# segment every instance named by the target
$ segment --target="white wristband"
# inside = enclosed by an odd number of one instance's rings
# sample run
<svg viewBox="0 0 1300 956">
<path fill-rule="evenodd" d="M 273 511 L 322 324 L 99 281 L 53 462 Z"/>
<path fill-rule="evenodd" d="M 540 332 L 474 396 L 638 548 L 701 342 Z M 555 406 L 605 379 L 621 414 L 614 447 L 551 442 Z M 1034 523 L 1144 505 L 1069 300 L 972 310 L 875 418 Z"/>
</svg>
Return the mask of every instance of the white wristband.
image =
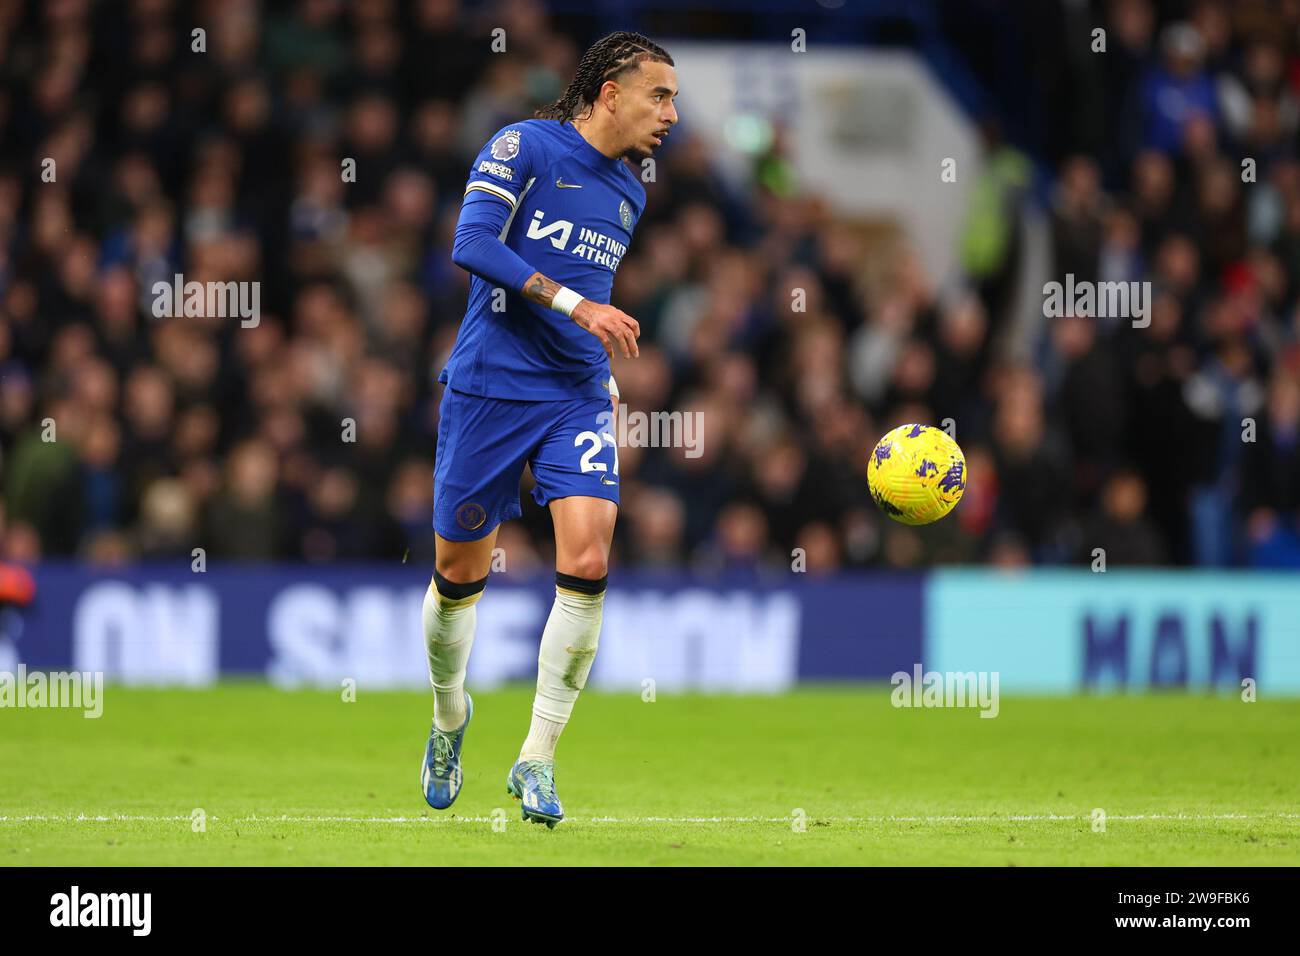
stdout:
<svg viewBox="0 0 1300 956">
<path fill-rule="evenodd" d="M 554 295 L 551 308 L 563 314 L 567 317 L 571 317 L 574 310 L 584 297 L 568 287 L 563 287 Z"/>
</svg>

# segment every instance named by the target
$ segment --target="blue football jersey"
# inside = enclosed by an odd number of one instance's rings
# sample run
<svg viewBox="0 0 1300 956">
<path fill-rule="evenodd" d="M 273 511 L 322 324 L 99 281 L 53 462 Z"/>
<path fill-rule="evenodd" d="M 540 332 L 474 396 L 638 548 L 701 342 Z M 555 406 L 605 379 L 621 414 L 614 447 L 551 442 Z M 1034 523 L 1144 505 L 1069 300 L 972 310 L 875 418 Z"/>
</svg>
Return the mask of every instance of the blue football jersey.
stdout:
<svg viewBox="0 0 1300 956">
<path fill-rule="evenodd" d="M 499 239 L 542 275 L 598 303 L 609 304 L 615 271 L 628 248 L 636 222 L 644 211 L 645 189 L 622 158 L 611 159 L 589 144 L 571 123 L 531 118 L 501 129 L 474 160 L 463 203 L 504 203 L 511 209 Z M 548 400 L 608 395 L 609 362 L 600 340 L 562 314 L 529 301 L 513 288 L 497 293 L 493 284 L 473 274 L 467 308 L 452 355 L 438 380 L 462 392 L 497 398 Z"/>
</svg>

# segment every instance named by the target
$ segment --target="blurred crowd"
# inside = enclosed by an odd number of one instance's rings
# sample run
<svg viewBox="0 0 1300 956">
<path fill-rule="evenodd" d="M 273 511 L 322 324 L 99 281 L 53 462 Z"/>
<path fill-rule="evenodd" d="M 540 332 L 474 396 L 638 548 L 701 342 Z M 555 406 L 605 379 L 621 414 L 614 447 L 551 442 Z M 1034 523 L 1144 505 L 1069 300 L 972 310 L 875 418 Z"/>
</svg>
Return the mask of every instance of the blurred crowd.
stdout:
<svg viewBox="0 0 1300 956">
<path fill-rule="evenodd" d="M 1300 134 L 1300 3 L 1206 0 L 1161 5 L 1148 0 L 1109 0 L 1098 8 L 1107 29 L 1105 54 L 1066 56 L 1064 111 L 1079 106 L 1081 122 L 1055 136 L 1060 158 L 1050 187 L 1052 278 L 1152 283 L 1148 328 L 1085 317 L 1059 319 L 1044 328 L 1035 354 L 1047 432 L 1035 453 L 1055 475 L 1070 470 L 1073 488 L 1054 508 L 1086 507 L 1091 516 L 1082 522 L 1084 549 L 1114 545 L 1133 562 L 1300 567 Z M 1051 491 L 1041 489 L 1034 506 L 1052 514 Z M 1044 542 L 1029 536 L 1032 555 Z"/>
<path fill-rule="evenodd" d="M 878 244 L 798 184 L 779 137 L 755 162 L 752 188 L 739 193 L 713 169 L 707 144 L 689 129 L 689 77 L 681 77 L 683 126 L 664 149 L 634 241 L 617 274 L 614 303 L 641 322 L 641 358 L 614 362 L 622 400 L 631 410 L 703 412 L 703 450 L 623 447 L 615 564 L 708 570 L 927 566 L 935 563 L 1090 564 L 1101 547 L 1109 564 L 1300 564 L 1300 163 L 1300 10 L 1283 2 L 1261 21 L 1236 23 L 1228 3 L 1158 11 L 1149 0 L 1120 0 L 1097 7 L 1109 30 L 1107 105 L 1116 119 L 1105 147 L 1065 156 L 1045 170 L 1052 279 L 1153 282 L 1149 328 L 1075 315 L 1049 321 L 1014 293 L 1027 258 L 1024 222 L 1042 172 L 986 122 L 987 160 L 961 243 L 962 277 L 932 277 L 905 243 Z M 457 0 L 259 3 L 249 0 L 89 2 L 0 0 L 0 560 L 72 555 L 108 564 L 138 559 L 189 559 L 197 546 L 212 560 L 432 561 L 433 464 L 441 370 L 463 312 L 469 280 L 449 252 L 470 161 L 494 130 L 559 97 L 589 40 L 560 29 L 539 1 L 508 0 L 485 17 Z M 877 437 L 898 423 L 950 419 L 969 460 L 965 500 L 948 520 L 917 530 L 885 520 L 867 494 L 864 465 Z M 152 286 L 179 273 L 188 281 L 261 281 L 261 321 L 253 328 L 229 318 L 154 318 Z M 525 516 L 500 532 L 508 571 L 525 571 L 551 562 L 549 518 L 524 495 Z M 509 52 L 491 53 L 491 28 L 505 27 Z M 194 52 L 193 24 L 205 24 L 204 52 Z M 355 183 L 340 175 L 344 158 L 356 160 Z M 1254 160 L 1254 181 L 1242 182 L 1242 159 Z"/>
</svg>

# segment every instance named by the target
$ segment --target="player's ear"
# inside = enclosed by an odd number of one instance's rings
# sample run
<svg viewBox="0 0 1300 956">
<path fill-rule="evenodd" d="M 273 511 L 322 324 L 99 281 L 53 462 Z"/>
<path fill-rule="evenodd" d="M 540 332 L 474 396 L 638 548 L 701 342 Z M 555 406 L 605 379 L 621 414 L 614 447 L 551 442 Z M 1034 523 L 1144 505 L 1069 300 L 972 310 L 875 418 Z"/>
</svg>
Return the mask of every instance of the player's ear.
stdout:
<svg viewBox="0 0 1300 956">
<path fill-rule="evenodd" d="M 611 112 L 614 111 L 619 94 L 621 90 L 619 81 L 613 79 L 609 79 L 603 84 L 600 92 L 600 96 L 603 103 Z"/>
</svg>

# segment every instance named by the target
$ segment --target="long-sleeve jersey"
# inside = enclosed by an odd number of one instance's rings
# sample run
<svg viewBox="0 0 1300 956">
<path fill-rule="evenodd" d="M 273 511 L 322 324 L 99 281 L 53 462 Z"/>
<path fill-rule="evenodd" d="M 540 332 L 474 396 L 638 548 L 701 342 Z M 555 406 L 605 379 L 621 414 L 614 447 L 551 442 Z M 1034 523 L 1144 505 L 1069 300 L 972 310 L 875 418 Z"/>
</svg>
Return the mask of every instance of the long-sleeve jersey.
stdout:
<svg viewBox="0 0 1300 956">
<path fill-rule="evenodd" d="M 571 124 L 533 118 L 502 128 L 474 159 L 453 244 L 453 261 L 473 274 L 467 309 L 452 353 L 438 380 L 462 392 L 498 398 L 548 400 L 608 396 L 609 360 L 599 339 L 562 314 L 524 299 L 519 290 L 535 271 L 597 303 L 609 304 L 615 272 L 629 245 L 645 203 L 644 187 L 622 159 L 611 159 L 589 144 Z"/>
</svg>

